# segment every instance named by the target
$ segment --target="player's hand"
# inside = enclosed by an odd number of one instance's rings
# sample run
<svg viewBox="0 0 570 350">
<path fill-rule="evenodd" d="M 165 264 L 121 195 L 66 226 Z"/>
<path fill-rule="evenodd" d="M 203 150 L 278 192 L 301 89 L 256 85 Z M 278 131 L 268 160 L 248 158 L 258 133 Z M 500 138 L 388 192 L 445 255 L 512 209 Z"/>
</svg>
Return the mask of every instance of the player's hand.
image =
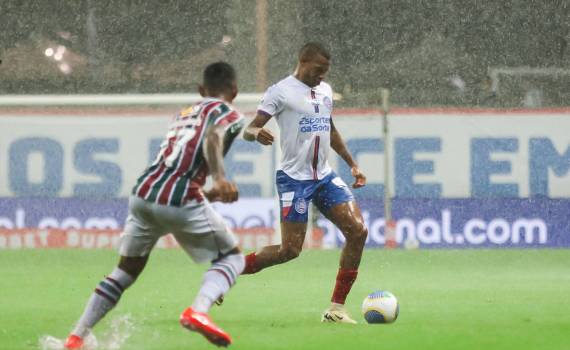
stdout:
<svg viewBox="0 0 570 350">
<path fill-rule="evenodd" d="M 220 178 L 215 180 L 213 186 L 211 190 L 205 193 L 206 197 L 209 201 L 220 201 L 225 203 L 229 203 L 234 202 L 238 200 L 238 192 L 237 187 L 234 183 L 229 181 L 225 178 Z"/>
<path fill-rule="evenodd" d="M 269 130 L 265 128 L 260 128 L 257 133 L 256 137 L 256 141 L 264 145 L 271 145 L 274 141 L 274 137 L 270 130 Z"/>
<path fill-rule="evenodd" d="M 211 202 L 220 201 L 221 199 L 219 196 L 219 192 L 213 189 L 211 189 L 207 191 L 203 189 L 203 193 L 207 200 Z"/>
<path fill-rule="evenodd" d="M 360 188 L 366 185 L 366 176 L 362 173 L 358 167 L 352 167 L 351 170 L 352 175 L 355 179 L 355 181 L 352 185 L 353 188 Z"/>
</svg>

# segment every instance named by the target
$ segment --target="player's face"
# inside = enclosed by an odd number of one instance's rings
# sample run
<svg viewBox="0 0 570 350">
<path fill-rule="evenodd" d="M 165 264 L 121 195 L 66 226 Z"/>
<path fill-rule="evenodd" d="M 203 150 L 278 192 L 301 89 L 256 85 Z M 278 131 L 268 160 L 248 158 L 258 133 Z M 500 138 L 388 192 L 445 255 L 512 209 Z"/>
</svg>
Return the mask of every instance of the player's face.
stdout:
<svg viewBox="0 0 570 350">
<path fill-rule="evenodd" d="M 319 85 L 321 81 L 323 81 L 330 68 L 330 61 L 324 57 L 319 55 L 309 60 L 302 63 L 302 73 L 301 80 L 309 86 L 312 87 Z"/>
</svg>

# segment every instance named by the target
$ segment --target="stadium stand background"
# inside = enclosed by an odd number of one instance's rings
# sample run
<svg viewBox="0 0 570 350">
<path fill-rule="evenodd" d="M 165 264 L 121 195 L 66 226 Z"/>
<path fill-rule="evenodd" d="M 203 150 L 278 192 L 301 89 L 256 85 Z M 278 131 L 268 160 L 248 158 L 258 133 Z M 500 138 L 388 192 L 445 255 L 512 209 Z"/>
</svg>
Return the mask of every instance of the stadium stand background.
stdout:
<svg viewBox="0 0 570 350">
<path fill-rule="evenodd" d="M 290 72 L 295 62 L 294 53 L 303 41 L 318 40 L 329 46 L 334 58 L 330 79 L 335 89 L 345 97 L 340 106 L 357 107 L 366 106 L 377 97 L 379 86 L 393 89 L 393 103 L 402 106 L 550 107 L 568 105 L 570 94 L 570 76 L 557 74 L 529 77 L 509 76 L 502 79 L 500 95 L 493 91 L 489 71 L 494 67 L 521 67 L 570 69 L 570 6 L 561 1 L 534 2 L 530 4 L 523 0 L 466 2 L 460 1 L 360 1 L 322 0 L 310 1 L 267 1 L 267 82 L 274 82 Z M 156 2 L 90 1 L 26 2 L 5 0 L 0 5 L 0 56 L 3 62 L 0 68 L 0 94 L 145 93 L 195 92 L 198 74 L 206 63 L 218 59 L 226 59 L 238 67 L 242 92 L 259 91 L 256 80 L 255 0 L 222 1 Z M 64 62 L 54 58 L 58 45 L 67 48 Z M 48 58 L 46 51 L 49 47 L 54 50 Z"/>
</svg>

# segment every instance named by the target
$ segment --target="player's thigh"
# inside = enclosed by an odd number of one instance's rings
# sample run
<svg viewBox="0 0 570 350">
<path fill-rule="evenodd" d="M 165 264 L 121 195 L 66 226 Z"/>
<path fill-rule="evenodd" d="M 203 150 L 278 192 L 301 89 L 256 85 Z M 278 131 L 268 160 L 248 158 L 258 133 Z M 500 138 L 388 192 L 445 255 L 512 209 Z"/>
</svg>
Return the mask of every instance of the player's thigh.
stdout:
<svg viewBox="0 0 570 350">
<path fill-rule="evenodd" d="M 120 237 L 119 254 L 123 257 L 144 257 L 149 255 L 159 238 L 164 234 L 163 230 L 153 218 L 153 205 L 137 197 L 132 196 L 129 200 L 129 212 L 123 232 Z"/>
<path fill-rule="evenodd" d="M 326 212 L 325 215 L 330 221 L 338 227 L 345 237 L 349 237 L 353 235 L 366 235 L 366 229 L 359 205 L 354 201 L 350 201 L 335 205 Z"/>
<path fill-rule="evenodd" d="M 359 207 L 355 201 L 352 193 L 344 181 L 333 173 L 331 181 L 329 181 L 321 187 L 315 197 L 314 202 L 322 213 L 332 222 L 338 227 L 345 236 L 353 234 L 362 234 L 365 230 L 364 221 Z"/>
<path fill-rule="evenodd" d="M 178 243 L 195 262 L 201 263 L 211 261 L 226 255 L 236 249 L 238 243 L 237 239 L 220 214 L 207 202 L 202 202 L 200 204 L 185 208 L 185 224 L 173 230 L 173 234 Z"/>
<path fill-rule="evenodd" d="M 333 172 L 324 179 L 316 192 L 313 200 L 314 204 L 318 207 L 321 212 L 328 216 L 328 213 L 335 207 L 342 204 L 354 201 L 354 196 L 346 183 Z"/>
</svg>

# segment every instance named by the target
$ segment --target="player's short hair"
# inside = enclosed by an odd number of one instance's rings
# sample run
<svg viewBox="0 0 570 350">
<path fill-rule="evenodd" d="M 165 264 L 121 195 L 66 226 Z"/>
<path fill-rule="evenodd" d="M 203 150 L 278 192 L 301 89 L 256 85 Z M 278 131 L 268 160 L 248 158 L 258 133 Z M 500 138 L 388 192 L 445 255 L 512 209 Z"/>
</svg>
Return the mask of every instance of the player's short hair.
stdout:
<svg viewBox="0 0 570 350">
<path fill-rule="evenodd" d="M 222 61 L 211 64 L 207 66 L 203 73 L 203 86 L 213 93 L 218 93 L 226 91 L 231 89 L 233 83 L 235 83 L 237 78 L 236 71 L 231 64 Z"/>
<path fill-rule="evenodd" d="M 322 56 L 328 60 L 332 59 L 331 58 L 330 52 L 321 44 L 317 42 L 309 42 L 304 44 L 299 51 L 299 55 L 298 57 L 300 61 L 305 60 L 309 60 L 317 56 Z"/>
</svg>

